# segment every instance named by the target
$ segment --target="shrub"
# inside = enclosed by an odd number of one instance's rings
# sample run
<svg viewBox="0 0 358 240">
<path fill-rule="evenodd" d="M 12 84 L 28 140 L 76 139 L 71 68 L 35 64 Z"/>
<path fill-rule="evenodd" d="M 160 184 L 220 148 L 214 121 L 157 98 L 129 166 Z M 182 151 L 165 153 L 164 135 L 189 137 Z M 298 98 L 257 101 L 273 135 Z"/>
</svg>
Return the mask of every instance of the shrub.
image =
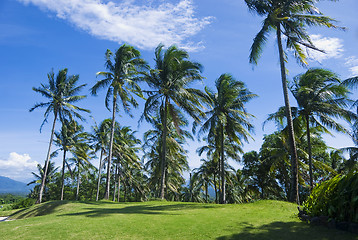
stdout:
<svg viewBox="0 0 358 240">
<path fill-rule="evenodd" d="M 327 216 L 332 219 L 339 221 L 343 221 L 354 222 L 358 223 L 358 173 L 350 173 L 347 175 L 339 175 L 329 180 L 323 182 L 312 190 L 312 193 L 304 203 L 304 210 L 311 216 Z"/>
<path fill-rule="evenodd" d="M 14 204 L 12 204 L 12 208 L 14 209 L 25 208 L 29 207 L 35 204 L 36 200 L 36 199 L 31 198 L 27 198 L 22 200 L 21 201 Z"/>
</svg>

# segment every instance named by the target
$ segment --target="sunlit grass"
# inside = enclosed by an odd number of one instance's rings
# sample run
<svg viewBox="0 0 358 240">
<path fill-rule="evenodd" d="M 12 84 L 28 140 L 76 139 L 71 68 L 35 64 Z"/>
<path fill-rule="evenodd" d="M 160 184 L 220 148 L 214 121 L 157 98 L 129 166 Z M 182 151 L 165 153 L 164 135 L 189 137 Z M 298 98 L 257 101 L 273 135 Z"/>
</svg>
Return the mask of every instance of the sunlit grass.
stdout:
<svg viewBox="0 0 358 240">
<path fill-rule="evenodd" d="M 63 202 L 50 202 L 35 206 L 25 210 L 20 210 L 11 217 L 14 221 L 0 223 L 0 235 L 2 239 L 258 239 L 286 239 L 291 240 L 300 239 L 355 239 L 356 235 L 345 232 L 319 227 L 313 227 L 299 221 L 296 216 L 297 209 L 294 204 L 276 201 L 261 201 L 249 204 L 233 205 L 223 205 L 169 202 L 118 203 L 106 202 L 92 202 L 82 203 L 65 201 Z"/>
</svg>

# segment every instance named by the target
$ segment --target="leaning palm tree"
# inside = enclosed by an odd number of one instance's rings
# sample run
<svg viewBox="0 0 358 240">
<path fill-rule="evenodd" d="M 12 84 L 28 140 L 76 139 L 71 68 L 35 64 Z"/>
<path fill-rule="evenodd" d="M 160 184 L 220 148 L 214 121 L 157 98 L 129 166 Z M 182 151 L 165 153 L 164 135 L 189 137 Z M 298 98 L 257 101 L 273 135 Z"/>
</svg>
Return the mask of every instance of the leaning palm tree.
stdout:
<svg viewBox="0 0 358 240">
<path fill-rule="evenodd" d="M 41 84 L 41 87 L 37 88 L 33 87 L 34 91 L 39 93 L 43 96 L 50 100 L 47 102 L 34 104 L 36 105 L 30 109 L 30 113 L 37 108 L 46 107 L 46 110 L 44 116 L 44 120 L 40 128 L 41 132 L 42 127 L 47 121 L 50 114 L 51 113 L 55 114 L 54 115 L 49 145 L 47 155 L 45 163 L 44 178 L 40 188 L 39 195 L 37 203 L 42 203 L 42 196 L 45 184 L 44 180 L 46 178 L 48 166 L 55 128 L 56 122 L 59 118 L 63 123 L 64 119 L 68 119 L 73 120 L 73 117 L 76 117 L 82 120 L 83 118 L 77 111 L 89 112 L 89 110 L 81 108 L 77 106 L 73 105 L 73 103 L 85 98 L 85 95 L 77 95 L 79 92 L 86 84 L 83 84 L 77 87 L 76 85 L 79 79 L 79 75 L 75 75 L 67 76 L 67 68 L 60 70 L 56 77 L 55 76 L 52 70 L 48 75 L 48 85 Z"/>
<path fill-rule="evenodd" d="M 208 131 L 208 141 L 215 143 L 215 148 L 219 149 L 221 178 L 221 190 L 220 203 L 226 203 L 225 194 L 225 153 L 229 154 L 228 148 L 233 147 L 242 153 L 241 147 L 243 143 L 242 140 L 247 142 L 250 136 L 250 132 L 253 130 L 253 126 L 249 120 L 253 116 L 246 111 L 245 104 L 258 95 L 250 92 L 245 86 L 243 82 L 235 80 L 230 74 L 222 74 L 216 81 L 216 85 L 217 93 L 215 93 L 207 88 L 206 87 L 207 98 L 210 99 L 210 104 L 212 107 L 206 114 L 208 118 L 199 131 L 199 136 Z M 225 143 L 228 139 L 232 144 L 226 145 Z"/>
<path fill-rule="evenodd" d="M 337 75 L 329 70 L 321 69 L 309 69 L 308 71 L 295 77 L 293 83 L 290 87 L 291 91 L 298 103 L 298 114 L 302 116 L 305 121 L 306 125 L 307 142 L 308 146 L 309 164 L 310 188 L 313 189 L 312 157 L 310 126 L 317 126 L 324 130 L 327 133 L 329 133 L 328 128 L 344 133 L 348 133 L 348 130 L 344 128 L 341 124 L 335 121 L 335 119 L 340 118 L 347 120 L 349 122 L 354 118 L 354 114 L 348 110 L 346 110 L 350 105 L 350 101 L 348 98 L 349 91 L 341 82 Z"/>
<path fill-rule="evenodd" d="M 299 62 L 303 65 L 307 65 L 306 58 L 303 49 L 304 46 L 310 49 L 322 51 L 314 46 L 306 30 L 306 26 L 322 26 L 332 28 L 338 28 L 332 23 L 336 21 L 322 14 L 315 5 L 320 0 L 245 0 L 249 10 L 261 16 L 265 17 L 262 28 L 255 37 L 250 52 L 250 63 L 257 64 L 262 52 L 270 32 L 275 31 L 277 38 L 277 42 L 279 53 L 282 85 L 284 96 L 289 133 L 292 166 L 291 177 L 291 192 L 290 201 L 299 203 L 298 190 L 298 161 L 291 113 L 289 99 L 286 75 L 285 61 L 287 60 L 286 55 L 283 49 L 282 34 L 286 39 L 286 48 L 292 52 Z"/>
<path fill-rule="evenodd" d="M 160 44 L 155 51 L 155 69 L 151 69 L 148 73 L 145 74 L 144 79 L 153 90 L 147 91 L 148 97 L 146 101 L 144 111 L 141 119 L 145 118 L 149 122 L 153 123 L 154 116 L 158 115 L 157 111 L 159 108 L 162 126 L 161 153 L 161 177 L 160 198 L 164 199 L 166 176 L 167 138 L 168 132 L 169 118 L 179 132 L 178 123 L 182 110 L 189 115 L 196 121 L 200 120 L 199 115 L 204 114 L 201 110 L 201 104 L 204 95 L 200 90 L 189 87 L 192 83 L 203 78 L 200 74 L 202 69 L 201 64 L 188 60 L 189 56 L 186 51 L 179 49 L 175 46 L 171 46 L 164 52 L 164 45 Z"/>
<path fill-rule="evenodd" d="M 113 155 L 113 142 L 115 125 L 115 114 L 118 110 L 118 102 L 120 102 L 124 111 L 132 116 L 130 113 L 131 105 L 137 108 L 138 104 L 132 93 L 141 96 L 141 90 L 137 82 L 138 78 L 137 77 L 141 70 L 142 70 L 147 66 L 144 60 L 140 58 L 140 52 L 131 46 L 124 44 L 114 54 L 108 49 L 106 53 L 106 63 L 105 65 L 109 72 L 98 72 L 96 76 L 104 76 L 104 79 L 97 82 L 91 89 L 91 94 L 96 95 L 99 89 L 104 88 L 108 88 L 105 100 L 105 105 L 109 111 L 110 109 L 109 105 L 112 97 L 112 122 L 109 147 L 107 175 L 104 199 L 109 199 L 110 183 L 110 175 L 111 173 L 110 168 Z"/>
</svg>

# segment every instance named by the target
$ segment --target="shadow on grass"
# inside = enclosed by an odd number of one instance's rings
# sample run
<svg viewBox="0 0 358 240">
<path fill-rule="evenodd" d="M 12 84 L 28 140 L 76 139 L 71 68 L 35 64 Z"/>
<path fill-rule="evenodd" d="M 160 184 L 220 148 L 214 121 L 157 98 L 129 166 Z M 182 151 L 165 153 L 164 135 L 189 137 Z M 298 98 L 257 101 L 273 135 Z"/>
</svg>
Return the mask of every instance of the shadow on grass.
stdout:
<svg viewBox="0 0 358 240">
<path fill-rule="evenodd" d="M 154 215 L 158 214 L 167 215 L 177 215 L 181 214 L 175 211 L 185 210 L 198 209 L 213 208 L 213 206 L 208 206 L 197 204 L 172 204 L 156 206 L 150 205 L 144 204 L 146 205 L 141 205 L 127 206 L 121 207 L 124 205 L 118 205 L 118 208 L 87 208 L 87 211 L 80 212 L 76 213 L 71 213 L 60 215 L 63 216 L 75 216 L 98 217 L 102 217 L 107 215 L 120 214 L 149 214 Z"/>
<path fill-rule="evenodd" d="M 244 223 L 246 226 L 238 233 L 226 236 L 222 236 L 217 238 L 217 240 L 233 240 L 237 239 L 244 240 L 286 240 L 303 240 L 307 239 L 322 240 L 339 240 L 358 239 L 358 235 L 347 232 L 337 230 L 319 226 L 311 226 L 305 223 L 301 222 L 275 222 L 268 224 L 260 226 L 261 227 L 254 226 L 248 223 Z"/>
<path fill-rule="evenodd" d="M 55 212 L 56 208 L 57 208 L 64 205 L 68 203 L 68 201 L 52 201 L 50 202 L 46 202 L 39 205 L 36 205 L 31 208 L 28 208 L 22 209 L 16 212 L 10 216 L 10 218 L 15 219 L 21 219 L 30 217 L 47 215 L 52 213 Z"/>
</svg>

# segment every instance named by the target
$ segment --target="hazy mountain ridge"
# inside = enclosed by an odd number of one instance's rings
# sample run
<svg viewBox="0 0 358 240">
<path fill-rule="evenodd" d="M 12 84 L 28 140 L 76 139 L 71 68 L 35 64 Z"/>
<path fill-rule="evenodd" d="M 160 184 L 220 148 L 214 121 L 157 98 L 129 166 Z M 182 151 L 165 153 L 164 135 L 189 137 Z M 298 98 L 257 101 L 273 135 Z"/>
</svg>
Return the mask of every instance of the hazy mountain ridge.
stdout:
<svg viewBox="0 0 358 240">
<path fill-rule="evenodd" d="M 27 186 L 27 184 L 22 182 L 16 181 L 7 177 L 1 176 L 0 177 L 0 193 L 4 193 L 21 194 L 25 194 L 29 193 L 30 189 L 32 188 L 31 186 Z"/>
</svg>

